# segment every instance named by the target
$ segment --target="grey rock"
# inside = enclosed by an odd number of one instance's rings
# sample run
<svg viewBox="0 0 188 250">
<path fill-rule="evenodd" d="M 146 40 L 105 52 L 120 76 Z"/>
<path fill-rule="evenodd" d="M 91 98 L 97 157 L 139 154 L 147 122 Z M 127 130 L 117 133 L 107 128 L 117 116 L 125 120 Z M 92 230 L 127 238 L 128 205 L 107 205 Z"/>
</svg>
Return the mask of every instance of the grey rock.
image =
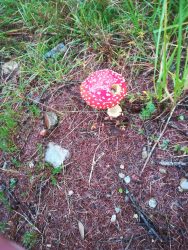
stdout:
<svg viewBox="0 0 188 250">
<path fill-rule="evenodd" d="M 144 146 L 142 152 L 142 159 L 146 159 L 148 155 L 147 148 L 148 147 Z"/>
<path fill-rule="evenodd" d="M 121 164 L 120 167 L 120 169 L 124 170 L 123 169 L 125 168 L 123 164 Z"/>
<path fill-rule="evenodd" d="M 125 176 L 125 174 L 121 173 L 118 174 L 119 178 L 123 179 Z"/>
<path fill-rule="evenodd" d="M 164 168 L 160 167 L 159 170 L 160 173 L 162 174 L 166 174 L 167 172 L 168 171 Z"/>
<path fill-rule="evenodd" d="M 120 213 L 121 212 L 121 208 L 119 207 L 115 207 L 115 211 L 116 213 Z"/>
<path fill-rule="evenodd" d="M 184 191 L 188 191 L 188 179 L 186 178 L 181 178 L 180 183 L 180 188 Z"/>
<path fill-rule="evenodd" d="M 51 129 L 56 125 L 58 124 L 58 118 L 55 112 L 45 112 L 44 117 L 45 127 L 46 125 L 47 129 Z"/>
<path fill-rule="evenodd" d="M 70 151 L 52 142 L 51 141 L 48 145 L 47 149 L 45 153 L 45 161 L 50 164 L 55 168 L 60 167 L 64 162 L 64 161 L 70 157 Z"/>
<path fill-rule="evenodd" d="M 130 176 L 126 176 L 125 178 L 124 176 L 124 182 L 127 184 L 129 184 L 131 180 Z"/>
<path fill-rule="evenodd" d="M 114 223 L 116 220 L 116 214 L 113 214 L 111 218 L 111 222 Z"/>
<path fill-rule="evenodd" d="M 156 208 L 157 204 L 157 201 L 153 198 L 151 198 L 148 202 L 149 207 L 153 209 Z"/>
<path fill-rule="evenodd" d="M 50 58 L 54 58 L 59 54 L 66 52 L 67 48 L 68 47 L 63 44 L 65 43 L 59 43 L 59 44 L 45 54 L 44 57 L 46 59 Z"/>
<path fill-rule="evenodd" d="M 19 72 L 19 64 L 15 61 L 11 61 L 4 63 L 2 66 L 2 75 L 9 76 L 13 75 L 14 74 L 18 74 Z"/>
</svg>

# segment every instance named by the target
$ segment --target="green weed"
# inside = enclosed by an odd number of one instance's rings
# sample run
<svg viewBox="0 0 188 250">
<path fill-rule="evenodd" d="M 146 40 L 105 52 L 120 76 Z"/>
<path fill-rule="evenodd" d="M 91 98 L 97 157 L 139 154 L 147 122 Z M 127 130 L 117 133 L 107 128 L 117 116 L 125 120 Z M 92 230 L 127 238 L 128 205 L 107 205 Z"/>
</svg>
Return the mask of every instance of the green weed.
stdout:
<svg viewBox="0 0 188 250">
<path fill-rule="evenodd" d="M 151 118 L 151 117 L 156 110 L 156 108 L 153 102 L 152 101 L 151 99 L 142 110 L 140 114 L 141 119 L 145 120 Z"/>
<path fill-rule="evenodd" d="M 7 223 L 5 222 L 0 222 L 0 233 L 5 233 L 8 227 Z"/>
<path fill-rule="evenodd" d="M 26 231 L 23 236 L 22 238 L 22 242 L 24 246 L 28 249 L 32 249 L 35 245 L 37 241 L 37 236 L 36 232 L 32 231 Z"/>
<path fill-rule="evenodd" d="M 62 172 L 63 166 L 56 168 L 54 168 L 52 169 L 50 178 L 51 180 L 52 185 L 56 186 L 57 184 L 57 178 L 56 178 L 58 174 L 60 174 Z"/>
<path fill-rule="evenodd" d="M 0 191 L 0 201 L 9 212 L 11 209 L 11 207 L 8 199 L 3 191 Z"/>
</svg>

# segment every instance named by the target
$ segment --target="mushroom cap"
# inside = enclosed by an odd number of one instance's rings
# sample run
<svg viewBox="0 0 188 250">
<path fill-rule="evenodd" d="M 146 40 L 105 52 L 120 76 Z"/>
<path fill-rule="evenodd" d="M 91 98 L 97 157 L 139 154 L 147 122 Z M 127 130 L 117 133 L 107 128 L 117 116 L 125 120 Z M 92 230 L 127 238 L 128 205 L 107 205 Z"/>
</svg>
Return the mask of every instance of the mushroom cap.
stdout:
<svg viewBox="0 0 188 250">
<path fill-rule="evenodd" d="M 119 104 L 122 99 L 123 99 L 125 95 L 127 90 L 125 80 L 121 75 L 116 72 L 113 71 L 108 69 L 103 69 L 105 70 L 99 70 L 94 72 L 87 77 L 85 81 L 81 83 L 80 89 L 82 98 L 85 100 L 88 105 L 94 108 L 99 109 L 107 109 L 113 107 L 118 104 Z"/>
</svg>

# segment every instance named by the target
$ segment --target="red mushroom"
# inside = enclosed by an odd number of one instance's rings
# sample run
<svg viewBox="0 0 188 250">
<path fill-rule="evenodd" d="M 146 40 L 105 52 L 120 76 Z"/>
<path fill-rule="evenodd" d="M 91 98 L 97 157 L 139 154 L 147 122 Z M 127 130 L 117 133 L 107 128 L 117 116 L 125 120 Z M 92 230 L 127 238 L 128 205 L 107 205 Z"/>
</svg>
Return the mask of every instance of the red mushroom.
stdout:
<svg viewBox="0 0 188 250">
<path fill-rule="evenodd" d="M 85 100 L 88 105 L 94 108 L 99 109 L 108 109 L 107 113 L 108 113 L 109 116 L 114 117 L 118 117 L 121 113 L 122 111 L 120 106 L 118 105 L 120 102 L 124 97 L 126 93 L 126 86 L 125 79 L 119 74 L 118 73 L 108 69 L 103 69 L 105 70 L 99 70 L 95 72 L 94 72 L 86 78 L 86 80 L 82 83 L 80 87 L 81 93 L 82 98 Z"/>
</svg>

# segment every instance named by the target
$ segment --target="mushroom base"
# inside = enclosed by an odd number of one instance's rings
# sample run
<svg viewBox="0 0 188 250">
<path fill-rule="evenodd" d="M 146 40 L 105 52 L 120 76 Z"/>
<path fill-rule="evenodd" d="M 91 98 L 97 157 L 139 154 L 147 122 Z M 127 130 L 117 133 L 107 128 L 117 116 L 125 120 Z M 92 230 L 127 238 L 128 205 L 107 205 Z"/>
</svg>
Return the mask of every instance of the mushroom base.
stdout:
<svg viewBox="0 0 188 250">
<path fill-rule="evenodd" d="M 122 108 L 118 105 L 117 105 L 113 107 L 108 109 L 107 112 L 107 114 L 111 117 L 115 118 L 119 117 L 122 113 Z"/>
</svg>

